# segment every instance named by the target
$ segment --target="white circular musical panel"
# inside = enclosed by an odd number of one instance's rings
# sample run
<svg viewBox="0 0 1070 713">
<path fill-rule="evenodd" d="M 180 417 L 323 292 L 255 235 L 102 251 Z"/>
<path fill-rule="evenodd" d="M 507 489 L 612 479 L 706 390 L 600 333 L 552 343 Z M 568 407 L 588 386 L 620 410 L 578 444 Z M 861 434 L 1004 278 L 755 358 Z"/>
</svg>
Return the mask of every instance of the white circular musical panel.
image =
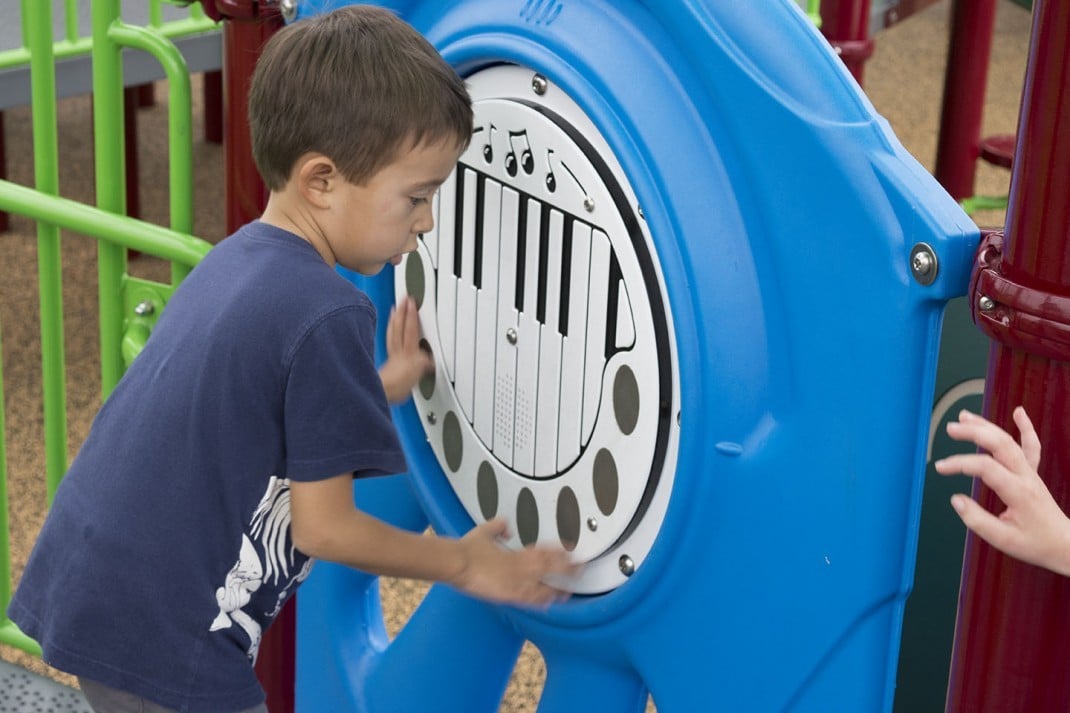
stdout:
<svg viewBox="0 0 1070 713">
<path fill-rule="evenodd" d="M 437 372 L 420 382 L 413 394 L 430 446 L 462 504 L 476 523 L 503 516 L 510 524 L 512 547 L 540 544 L 563 546 L 586 567 L 580 575 L 557 583 L 577 593 L 602 593 L 622 584 L 643 562 L 663 519 L 674 474 L 678 432 L 678 382 L 671 322 L 653 246 L 626 178 L 595 126 L 570 98 L 535 72 L 514 66 L 496 66 L 468 78 L 476 123 L 470 146 L 434 199 L 436 224 L 396 273 L 397 298 L 415 297 L 424 337 L 434 356 Z"/>
</svg>

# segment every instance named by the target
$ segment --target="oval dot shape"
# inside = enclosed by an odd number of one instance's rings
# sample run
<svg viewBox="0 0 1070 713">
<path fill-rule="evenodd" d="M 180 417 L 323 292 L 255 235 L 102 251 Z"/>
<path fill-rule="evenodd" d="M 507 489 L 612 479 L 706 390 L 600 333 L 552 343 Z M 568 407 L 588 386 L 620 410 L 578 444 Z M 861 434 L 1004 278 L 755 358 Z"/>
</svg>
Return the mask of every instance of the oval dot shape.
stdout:
<svg viewBox="0 0 1070 713">
<path fill-rule="evenodd" d="M 576 548 L 580 533 L 580 510 L 578 500 L 573 490 L 566 486 L 560 492 L 557 502 L 557 526 L 559 539 L 563 547 L 570 552 Z"/>
<path fill-rule="evenodd" d="M 436 383 L 435 375 L 435 371 L 432 370 L 421 377 L 418 383 L 418 387 L 421 394 L 425 399 L 430 399 L 434 392 Z M 421 339 L 419 344 L 421 349 L 430 354 L 432 353 L 430 345 L 426 339 Z"/>
<path fill-rule="evenodd" d="M 415 301 L 417 308 L 422 307 L 426 289 L 426 279 L 422 260 L 417 253 L 411 253 L 406 257 L 405 274 L 406 289 L 408 293 Z"/>
<path fill-rule="evenodd" d="M 454 412 L 449 411 L 444 418 L 442 435 L 443 441 L 443 451 L 447 465 L 453 472 L 457 472 L 460 468 L 463 456 L 463 440 L 459 420 Z"/>
<path fill-rule="evenodd" d="M 524 487 L 519 494 L 516 509 L 516 521 L 517 533 L 523 545 L 527 546 L 533 544 L 537 541 L 539 532 L 539 516 L 537 504 L 534 495 L 530 489 Z"/>
<path fill-rule="evenodd" d="M 618 471 L 613 456 L 607 449 L 603 448 L 596 454 L 593 466 L 593 487 L 596 503 L 600 511 L 607 516 L 613 513 L 617 504 L 619 492 L 619 482 Z"/>
<path fill-rule="evenodd" d="M 477 495 L 481 513 L 485 520 L 491 520 L 497 515 L 499 500 L 499 493 L 498 482 L 493 467 L 485 461 L 480 464 L 477 475 Z"/>
<path fill-rule="evenodd" d="M 630 435 L 634 430 L 638 420 L 640 403 L 638 385 L 633 371 L 625 364 L 618 371 L 614 379 L 613 390 L 613 404 L 614 412 L 618 426 L 623 434 Z"/>
</svg>

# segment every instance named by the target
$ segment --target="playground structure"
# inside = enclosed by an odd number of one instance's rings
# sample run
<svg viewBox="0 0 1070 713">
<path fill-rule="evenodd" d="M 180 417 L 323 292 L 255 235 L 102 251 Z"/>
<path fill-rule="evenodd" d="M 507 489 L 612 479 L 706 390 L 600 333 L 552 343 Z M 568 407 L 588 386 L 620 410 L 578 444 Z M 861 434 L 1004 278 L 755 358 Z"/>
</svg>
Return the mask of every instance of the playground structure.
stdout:
<svg viewBox="0 0 1070 713">
<path fill-rule="evenodd" d="M 384 295 L 385 294 L 380 294 L 379 296 L 380 300 L 387 300 L 391 299 L 388 294 Z M 664 701 L 665 699 L 667 704 L 672 704 L 668 702 L 671 700 L 671 696 L 666 695 L 668 696 L 664 697 Z M 693 417 L 689 419 L 684 419 L 685 423 L 689 423 L 694 422 L 694 421 Z M 640 580 L 636 579 L 630 582 L 629 583 L 629 587 L 634 583 Z M 642 201 L 642 203 L 644 207 L 648 204 L 646 201 Z M 38 212 L 40 213 L 33 214 L 35 213 L 30 213 L 35 215 L 39 214 L 42 214 L 47 215 L 47 213 L 41 213 L 41 211 Z M 415 430 L 415 428 L 413 424 L 409 424 L 410 427 L 414 430 Z M 648 208 L 647 210 L 643 212 L 648 216 L 649 216 Z M 393 656 L 397 657 L 401 655 L 401 654 L 394 653 Z M 454 606 L 453 604 L 449 604 L 447 605 L 442 605 L 445 606 Z M 605 702 L 605 700 L 602 700 L 598 702 Z M 630 176 L 631 174 L 629 171 L 628 175 Z M 22 198 L 18 196 L 16 196 L 20 199 Z M 54 218 L 47 218 L 50 219 L 56 219 Z M 135 303 L 135 307 L 137 303 Z M 441 597 L 440 595 L 440 599 L 441 601 Z M 393 649 L 393 645 L 392 643 L 392 647 Z M 659 698 L 660 702 L 661 698 Z M 418 431 L 415 432 L 418 433 Z M 33 209 L 36 210 L 38 209 Z M 43 210 L 45 209 L 40 209 Z"/>
</svg>

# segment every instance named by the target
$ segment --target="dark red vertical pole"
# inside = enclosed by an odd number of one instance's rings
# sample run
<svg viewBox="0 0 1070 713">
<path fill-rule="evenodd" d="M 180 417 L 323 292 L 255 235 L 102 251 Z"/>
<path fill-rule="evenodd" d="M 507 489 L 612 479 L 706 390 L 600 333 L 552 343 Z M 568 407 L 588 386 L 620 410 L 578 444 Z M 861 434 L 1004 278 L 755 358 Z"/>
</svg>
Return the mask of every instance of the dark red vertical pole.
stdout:
<svg viewBox="0 0 1070 713">
<path fill-rule="evenodd" d="M 223 142 L 223 87 L 222 70 L 204 72 L 202 89 L 203 101 L 204 129 L 204 138 L 206 142 L 219 144 Z"/>
<path fill-rule="evenodd" d="M 857 82 L 862 86 L 864 62 L 872 56 L 874 49 L 874 42 L 869 35 L 869 23 L 871 4 L 870 0 L 821 0 L 822 32 L 836 50 Z"/>
<path fill-rule="evenodd" d="M 990 354 L 985 411 L 990 419 L 1016 434 L 1010 413 L 1017 404 L 1024 405 L 1036 424 L 1044 448 L 1040 473 L 1063 509 L 1070 512 L 1070 368 L 1070 308 L 1064 307 L 1070 294 L 1070 48 L 1070 4 L 1063 0 L 1037 0 L 1034 4 L 1031 46 L 1018 129 L 1018 149 L 1014 158 L 1005 240 L 996 267 L 978 271 L 972 296 L 975 322 L 994 339 Z M 1066 710 L 1070 696 L 1070 615 L 1070 579 L 1005 556 L 972 535 L 967 538 L 947 705 L 948 712 Z M 988 509 L 997 513 L 1003 507 L 994 494 L 978 482 L 974 495 Z M 987 262 L 984 247 L 977 257 L 982 265 Z"/>
<path fill-rule="evenodd" d="M 247 112 L 247 93 L 252 74 L 264 44 L 284 23 L 276 5 L 251 0 L 208 0 L 204 5 L 206 12 L 216 19 L 223 18 L 224 46 L 223 69 L 223 125 L 226 225 L 228 234 L 250 221 L 259 217 L 266 205 L 268 193 L 261 180 L 252 157 Z M 296 607 L 292 597 L 265 633 L 260 645 L 256 668 L 257 677 L 267 693 L 267 704 L 271 713 L 294 713 L 295 675 Z"/>
<path fill-rule="evenodd" d="M 935 176 L 954 199 L 959 200 L 972 196 L 974 191 L 976 162 L 979 155 L 983 109 L 996 9 L 996 0 L 954 0 L 952 7 L 948 57 L 946 67 L 941 120 L 936 160 Z"/>
<path fill-rule="evenodd" d="M 126 215 L 133 217 L 140 217 L 138 154 L 137 111 L 140 104 L 140 95 L 138 87 L 126 87 L 123 94 L 124 102 L 124 137 L 125 145 L 124 152 L 126 179 Z"/>
<path fill-rule="evenodd" d="M 224 24 L 224 158 L 226 181 L 226 217 L 228 234 L 259 216 L 266 205 L 267 191 L 260 178 L 252 156 L 246 103 L 249 83 L 263 44 L 284 24 L 277 10 L 262 9 L 258 12 L 255 7 L 246 15 L 239 14 L 242 7 L 238 3 L 218 2 L 227 20 Z"/>
</svg>

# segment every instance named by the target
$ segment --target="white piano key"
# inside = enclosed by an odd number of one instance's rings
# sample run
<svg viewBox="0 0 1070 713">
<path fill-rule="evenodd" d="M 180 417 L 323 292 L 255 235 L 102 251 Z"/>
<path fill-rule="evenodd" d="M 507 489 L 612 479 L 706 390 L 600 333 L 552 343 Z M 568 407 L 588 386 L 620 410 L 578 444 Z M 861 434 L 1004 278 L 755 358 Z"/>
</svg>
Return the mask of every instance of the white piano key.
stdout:
<svg viewBox="0 0 1070 713">
<path fill-rule="evenodd" d="M 559 409 L 561 354 L 562 339 L 555 326 L 543 324 L 541 330 L 538 371 L 538 400 L 536 410 L 535 477 L 548 477 L 557 473 L 557 441 Z"/>
<path fill-rule="evenodd" d="M 536 308 L 538 289 L 539 240 L 541 221 L 541 213 L 539 203 L 533 199 L 527 199 L 526 213 L 527 217 L 526 226 L 524 273 L 524 285 L 523 312 L 529 313 L 534 320 L 536 313 Z"/>
<path fill-rule="evenodd" d="M 535 475 L 548 476 L 557 472 L 557 425 L 560 414 L 561 380 L 561 335 L 558 331 L 558 320 L 561 298 L 561 255 L 565 225 L 565 216 L 559 211 L 551 210 L 547 244 L 546 265 L 546 310 L 542 325 L 542 335 L 539 341 L 539 404 L 536 410 L 535 429 Z"/>
<path fill-rule="evenodd" d="M 429 255 L 430 255 L 432 268 L 437 269 L 438 265 L 438 244 L 439 232 L 441 221 L 441 210 L 442 192 L 446 184 L 452 180 L 452 173 L 450 178 L 439 190 L 434 193 L 431 199 L 432 204 L 431 208 L 434 221 L 434 227 L 429 231 L 423 234 L 423 239 Z"/>
<path fill-rule="evenodd" d="M 477 182 L 478 177 L 475 171 L 465 170 L 462 180 L 463 198 L 463 212 L 461 220 L 461 273 L 457 286 L 457 301 L 454 319 L 456 324 L 456 370 L 454 385 L 459 404 L 467 419 L 471 424 L 474 410 L 476 293 L 474 282 L 474 268 Z M 445 266 L 452 272 L 453 266 Z"/>
<path fill-rule="evenodd" d="M 581 453 L 581 430 L 584 390 L 584 375 L 588 310 L 588 284 L 591 254 L 591 227 L 576 220 L 573 224 L 571 254 L 563 257 L 570 260 L 567 335 L 563 338 L 562 353 L 560 402 L 559 410 L 557 470 L 564 471 Z"/>
<path fill-rule="evenodd" d="M 486 179 L 484 188 L 483 215 L 474 217 L 476 221 L 482 221 L 481 287 L 477 290 L 477 302 L 475 315 L 476 327 L 474 402 L 472 421 L 477 434 L 484 444 L 493 449 L 494 425 L 495 368 L 498 295 L 498 257 L 501 226 L 501 184 L 491 179 Z"/>
<path fill-rule="evenodd" d="M 592 233 L 585 363 L 582 432 L 582 443 L 587 444 L 596 423 L 601 396 L 605 358 L 605 345 L 608 303 L 608 288 L 611 248 L 608 237 L 601 231 L 596 230 Z"/>
<path fill-rule="evenodd" d="M 441 187 L 439 220 L 435 231 L 444 238 L 438 240 L 437 267 L 437 309 L 436 313 L 440 345 L 440 358 L 446 370 L 446 377 L 452 382 L 456 375 L 455 332 L 457 319 L 456 312 L 456 293 L 457 281 L 453 271 L 455 241 L 453 238 L 455 230 L 455 207 L 457 175 L 465 170 L 459 166 Z"/>
<path fill-rule="evenodd" d="M 516 426 L 516 392 L 517 354 L 519 349 L 528 347 L 519 343 L 518 322 L 518 313 L 515 306 L 516 290 L 519 207 L 519 194 L 507 186 L 502 188 L 501 221 L 501 235 L 497 273 L 497 321 L 494 377 L 496 383 L 495 396 L 493 453 L 508 467 L 513 465 L 514 433 Z"/>
<path fill-rule="evenodd" d="M 513 458 L 513 469 L 519 473 L 531 475 L 535 472 L 536 429 L 541 327 L 535 318 L 534 310 L 526 311 L 519 314 L 517 326 L 518 340 L 516 378 L 515 438 Z"/>
</svg>

